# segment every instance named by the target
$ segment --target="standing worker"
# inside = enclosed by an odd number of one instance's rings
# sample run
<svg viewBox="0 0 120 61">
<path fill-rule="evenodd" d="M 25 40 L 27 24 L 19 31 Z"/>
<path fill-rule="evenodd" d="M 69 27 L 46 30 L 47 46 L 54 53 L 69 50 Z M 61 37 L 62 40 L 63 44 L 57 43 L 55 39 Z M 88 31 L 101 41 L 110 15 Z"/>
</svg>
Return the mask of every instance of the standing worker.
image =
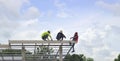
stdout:
<svg viewBox="0 0 120 61">
<path fill-rule="evenodd" d="M 49 36 L 52 42 L 52 40 L 53 40 L 50 34 L 50 31 L 49 31 L 42 33 L 42 37 L 41 38 L 45 41 L 49 40 Z"/>
<path fill-rule="evenodd" d="M 74 40 L 77 44 L 78 40 L 78 36 L 79 38 L 78 33 L 79 32 L 75 32 L 74 36 L 69 39 L 72 39 L 73 42 Z M 73 51 L 71 52 L 75 52 L 74 47 L 75 43 L 73 43 Z"/>
<path fill-rule="evenodd" d="M 58 41 L 62 41 L 64 37 L 65 38 L 67 37 L 64 35 L 62 30 L 59 30 L 61 31 L 57 34 L 56 38 Z"/>
</svg>

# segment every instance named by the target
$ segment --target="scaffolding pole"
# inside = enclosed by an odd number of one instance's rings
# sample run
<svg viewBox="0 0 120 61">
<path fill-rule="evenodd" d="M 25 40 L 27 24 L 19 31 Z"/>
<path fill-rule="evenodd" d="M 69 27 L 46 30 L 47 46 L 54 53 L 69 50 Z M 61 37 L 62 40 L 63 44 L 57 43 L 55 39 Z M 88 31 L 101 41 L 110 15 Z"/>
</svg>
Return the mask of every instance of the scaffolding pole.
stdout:
<svg viewBox="0 0 120 61">
<path fill-rule="evenodd" d="M 22 46 L 22 52 L 21 50 L 22 54 L 22 61 L 26 61 L 25 58 L 25 48 L 26 47 Z"/>
<path fill-rule="evenodd" d="M 63 61 L 62 54 L 62 46 L 59 46 L 59 55 L 60 53 L 59 57 L 60 57 L 59 61 Z"/>
</svg>

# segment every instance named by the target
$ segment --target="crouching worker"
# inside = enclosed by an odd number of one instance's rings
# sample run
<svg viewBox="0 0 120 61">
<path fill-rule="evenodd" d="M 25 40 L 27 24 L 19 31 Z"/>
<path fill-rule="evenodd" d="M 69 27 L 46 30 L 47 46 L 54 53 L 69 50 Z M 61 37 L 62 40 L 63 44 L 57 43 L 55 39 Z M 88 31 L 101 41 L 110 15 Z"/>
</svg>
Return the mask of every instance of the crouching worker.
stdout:
<svg viewBox="0 0 120 61">
<path fill-rule="evenodd" d="M 60 33 L 59 31 L 56 37 L 56 38 L 58 41 L 62 41 L 64 37 L 65 38 L 67 37 L 64 35 L 62 30 L 60 30 Z"/>
<path fill-rule="evenodd" d="M 77 44 L 78 40 L 78 32 L 75 32 L 74 36 L 69 39 L 72 39 L 73 42 L 74 40 Z M 75 43 L 73 43 L 73 51 L 71 52 L 75 52 L 74 47 Z M 70 44 L 71 44 L 71 43 L 70 42 Z"/>
<path fill-rule="evenodd" d="M 41 38 L 45 41 L 49 40 L 49 36 L 52 42 L 53 40 L 50 34 L 50 31 L 48 31 L 43 33 L 42 33 L 41 37 L 42 36 Z"/>
</svg>

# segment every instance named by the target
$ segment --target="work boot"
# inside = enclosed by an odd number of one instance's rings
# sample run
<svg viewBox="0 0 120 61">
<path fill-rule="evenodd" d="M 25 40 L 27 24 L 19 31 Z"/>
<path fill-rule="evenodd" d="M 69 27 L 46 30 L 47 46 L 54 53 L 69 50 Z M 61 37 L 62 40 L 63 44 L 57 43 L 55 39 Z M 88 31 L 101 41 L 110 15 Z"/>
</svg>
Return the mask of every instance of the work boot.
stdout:
<svg viewBox="0 0 120 61">
<path fill-rule="evenodd" d="M 71 45 L 71 42 L 68 43 Z"/>
<path fill-rule="evenodd" d="M 71 52 L 76 52 L 74 50 Z"/>
</svg>

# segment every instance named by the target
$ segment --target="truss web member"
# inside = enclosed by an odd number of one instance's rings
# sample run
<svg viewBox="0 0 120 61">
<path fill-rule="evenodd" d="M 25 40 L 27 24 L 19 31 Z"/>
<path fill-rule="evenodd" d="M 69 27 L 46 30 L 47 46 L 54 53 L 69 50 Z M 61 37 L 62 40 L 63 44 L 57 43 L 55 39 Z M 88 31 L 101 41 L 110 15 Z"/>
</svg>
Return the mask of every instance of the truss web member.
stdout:
<svg viewBox="0 0 120 61">
<path fill-rule="evenodd" d="M 52 39 L 50 40 L 52 41 L 53 40 L 50 34 L 50 33 L 49 29 L 47 32 L 43 32 L 41 36 L 41 38 L 45 41 Z M 50 36 L 50 39 L 49 38 Z"/>
</svg>

